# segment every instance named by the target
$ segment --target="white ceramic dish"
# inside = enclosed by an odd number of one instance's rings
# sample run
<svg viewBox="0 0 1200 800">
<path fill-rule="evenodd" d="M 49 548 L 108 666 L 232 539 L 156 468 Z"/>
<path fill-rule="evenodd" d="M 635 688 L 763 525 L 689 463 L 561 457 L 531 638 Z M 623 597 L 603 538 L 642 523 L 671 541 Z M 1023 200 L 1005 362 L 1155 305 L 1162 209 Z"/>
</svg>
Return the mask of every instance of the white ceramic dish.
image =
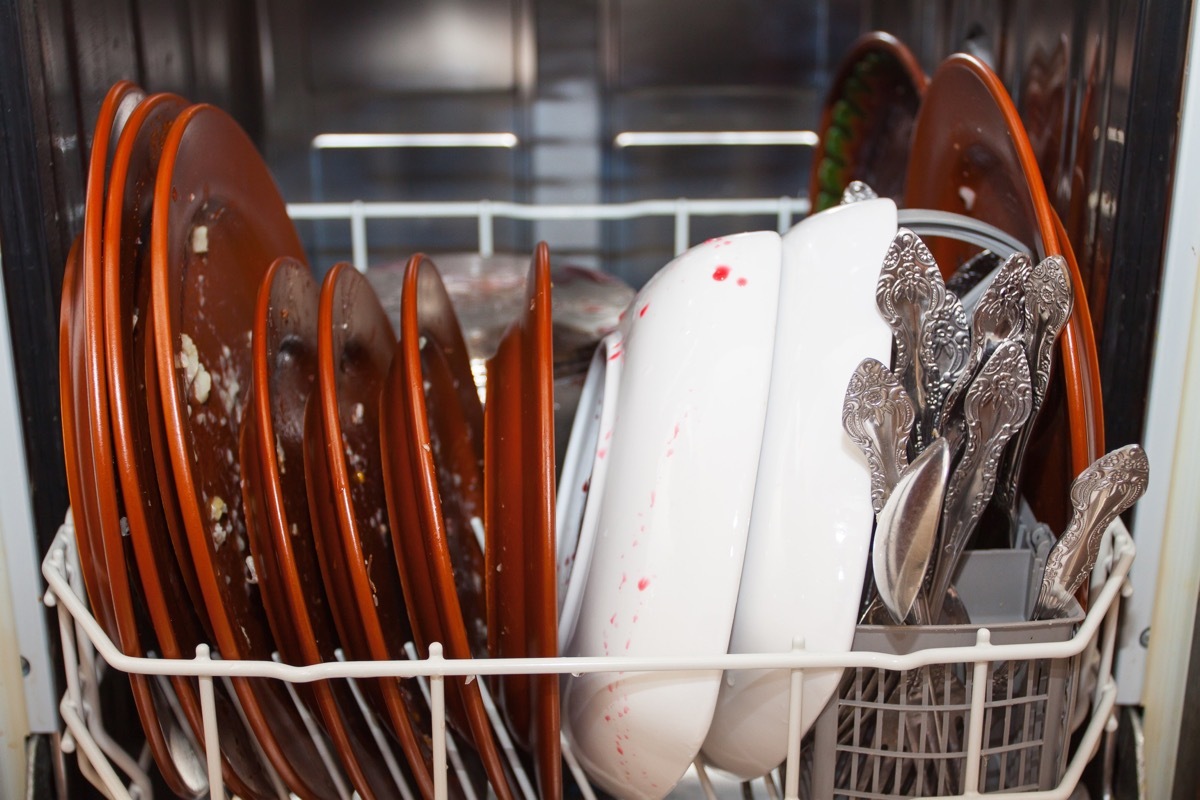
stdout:
<svg viewBox="0 0 1200 800">
<path fill-rule="evenodd" d="M 608 458 L 607 480 L 601 497 L 590 568 L 583 585 L 578 621 L 565 649 L 567 656 L 647 656 L 724 654 L 736 605 L 765 415 L 777 308 L 782 239 L 770 231 L 711 240 L 676 258 L 645 285 L 627 314 L 629 325 L 616 357 L 623 359 L 611 440 L 598 443 L 596 458 Z M 563 725 L 572 749 L 596 785 L 623 798 L 663 797 L 691 765 L 708 731 L 720 681 L 719 671 L 703 673 L 586 674 L 564 680 Z"/>
<path fill-rule="evenodd" d="M 559 651 L 563 651 L 574 630 L 594 547 L 596 524 L 599 514 L 599 498 L 603 496 L 608 462 L 605 444 L 611 440 L 621 373 L 623 331 L 619 329 L 607 335 L 596 349 L 577 406 L 557 493 L 556 523 L 556 541 L 559 608 Z"/>
<path fill-rule="evenodd" d="M 771 385 L 742 580 L 729 651 L 735 653 L 788 651 L 800 635 L 809 649 L 831 652 L 848 651 L 853 639 L 873 524 L 867 463 L 842 429 L 841 414 L 847 384 L 857 364 L 867 356 L 890 364 L 891 334 L 876 308 L 875 287 L 884 257 L 897 229 L 897 211 L 892 200 L 878 199 L 837 207 L 804 219 L 785 235 Z M 744 779 L 756 778 L 777 766 L 786 757 L 789 678 L 787 672 L 731 671 L 725 675 L 711 728 L 703 750 L 707 761 Z M 805 672 L 802 727 L 807 730 L 835 690 L 842 671 L 833 669 Z"/>
</svg>

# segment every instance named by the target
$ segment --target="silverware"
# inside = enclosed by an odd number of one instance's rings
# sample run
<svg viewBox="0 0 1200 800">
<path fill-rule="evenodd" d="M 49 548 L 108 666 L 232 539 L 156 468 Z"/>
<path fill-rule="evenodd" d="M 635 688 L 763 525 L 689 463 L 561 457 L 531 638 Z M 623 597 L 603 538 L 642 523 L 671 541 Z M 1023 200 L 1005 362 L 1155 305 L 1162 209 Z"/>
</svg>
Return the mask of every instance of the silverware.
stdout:
<svg viewBox="0 0 1200 800">
<path fill-rule="evenodd" d="M 873 571 L 880 598 L 896 622 L 902 625 L 907 618 L 920 591 L 935 546 L 942 505 L 950 469 L 951 451 L 947 439 L 937 438 L 907 467 L 878 516 L 873 549 Z"/>
<path fill-rule="evenodd" d="M 971 339 L 968 363 L 948 395 L 943 410 L 943 427 L 947 424 L 951 415 L 959 413 L 960 402 L 976 372 L 1004 340 L 1021 338 L 1026 328 L 1025 280 L 1033 267 L 1028 257 L 1021 253 L 1015 253 L 1005 261 L 973 310 L 971 321 Z"/>
<path fill-rule="evenodd" d="M 861 181 L 855 180 L 848 184 L 843 192 L 840 202 L 841 205 L 845 205 L 872 199 L 877 199 L 879 196 L 869 185 Z"/>
<path fill-rule="evenodd" d="M 1063 257 L 1055 255 L 1045 259 L 1028 271 L 1023 280 L 1024 307 L 1023 312 L 1026 352 L 1032 376 L 1033 400 L 1031 419 L 1035 419 L 1048 390 L 1055 343 L 1073 308 L 1073 293 L 1067 265 Z M 1032 424 L 1020 432 L 1006 454 L 1001 469 L 996 494 L 997 503 L 1004 509 L 1010 521 L 1010 535 L 1014 532 L 1017 509 L 1017 486 L 1024 454 L 1032 432 Z"/>
<path fill-rule="evenodd" d="M 1103 533 L 1115 518 L 1139 499 L 1146 489 L 1149 473 L 1148 457 L 1140 446 L 1133 444 L 1114 450 L 1099 459 L 1081 473 L 1072 484 L 1070 495 L 1074 512 L 1066 530 L 1050 552 L 1034 612 L 1034 619 L 1052 618 L 1061 613 L 1090 574 L 1096 560 Z"/>
<path fill-rule="evenodd" d="M 908 462 L 907 445 L 916 414 L 908 395 L 890 370 L 876 359 L 866 359 L 858 365 L 850 379 L 843 404 L 842 423 L 851 440 L 867 459 L 870 476 L 872 505 L 876 514 L 880 512 Z"/>
<path fill-rule="evenodd" d="M 937 621 L 944 602 L 944 596 L 953 576 L 959 559 L 995 487 L 998 466 L 1006 444 L 1028 419 L 1032 406 L 1032 385 L 1025 351 L 1021 343 L 1007 339 L 999 345 L 971 383 L 964 401 L 966 440 L 962 457 L 951 475 L 946 492 L 940 541 L 931 592 L 928 598 L 931 621 Z"/>
<path fill-rule="evenodd" d="M 885 322 L 892 328 L 895 345 L 894 371 L 917 409 L 918 423 L 913 434 L 914 451 L 920 453 L 937 434 L 943 401 L 966 364 L 969 335 L 962 306 L 957 297 L 947 291 L 935 260 L 923 241 L 909 229 L 900 227 L 887 252 L 876 288 L 877 305 Z"/>
</svg>

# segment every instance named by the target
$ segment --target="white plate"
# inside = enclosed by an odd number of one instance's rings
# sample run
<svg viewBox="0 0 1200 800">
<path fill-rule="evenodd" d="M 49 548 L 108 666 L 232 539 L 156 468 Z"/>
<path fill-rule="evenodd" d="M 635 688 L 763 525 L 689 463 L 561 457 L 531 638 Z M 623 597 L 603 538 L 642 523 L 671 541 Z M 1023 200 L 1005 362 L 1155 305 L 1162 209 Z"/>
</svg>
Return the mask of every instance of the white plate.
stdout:
<svg viewBox="0 0 1200 800">
<path fill-rule="evenodd" d="M 599 499 L 603 494 L 609 460 L 601 445 L 611 440 L 621 371 L 623 334 L 620 329 L 604 337 L 594 354 L 577 406 L 557 493 L 556 524 L 558 594 L 559 602 L 559 651 L 563 651 L 574 630 L 594 547 L 596 524 L 599 514 Z"/>
<path fill-rule="evenodd" d="M 766 408 L 777 307 L 782 239 L 769 231 L 712 240 L 689 251 L 666 266 L 642 289 L 627 315 L 629 325 L 618 357 L 624 358 L 611 440 L 598 443 L 596 458 L 609 460 L 606 484 L 601 498 L 591 565 L 585 582 L 578 621 L 564 653 L 569 656 L 631 656 L 708 655 L 725 653 L 736 604 Z M 564 681 L 563 725 L 572 749 L 595 784 L 621 797 L 656 798 L 665 795 L 691 765 L 709 728 L 719 686 L 719 671 L 700 673 L 587 674 Z"/>
<path fill-rule="evenodd" d="M 869 549 L 873 521 L 867 463 L 842 429 L 841 414 L 847 383 L 860 361 L 868 356 L 890 364 L 891 336 L 876 307 L 875 286 L 887 249 L 897 231 L 897 211 L 892 200 L 878 199 L 837 207 L 803 220 L 784 237 L 774 364 L 743 575 L 729 653 L 786 652 L 799 635 L 810 650 L 845 652 L 852 643 Z M 789 678 L 785 671 L 731 671 L 725 675 L 712 726 L 702 752 L 710 763 L 745 779 L 761 776 L 786 758 Z M 838 686 L 841 670 L 809 670 L 804 677 L 802 728 L 808 729 Z"/>
</svg>

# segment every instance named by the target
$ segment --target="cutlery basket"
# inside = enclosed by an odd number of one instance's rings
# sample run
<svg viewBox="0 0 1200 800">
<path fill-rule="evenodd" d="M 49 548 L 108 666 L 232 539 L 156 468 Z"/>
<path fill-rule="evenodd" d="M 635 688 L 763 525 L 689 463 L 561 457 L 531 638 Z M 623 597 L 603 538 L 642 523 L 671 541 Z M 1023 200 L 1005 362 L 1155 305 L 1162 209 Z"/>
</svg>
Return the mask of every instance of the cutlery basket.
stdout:
<svg viewBox="0 0 1200 800">
<path fill-rule="evenodd" d="M 838 693 L 818 718 L 811 735 L 811 776 L 805 776 L 813 797 L 897 798 L 957 795 L 966 791 L 997 792 L 1048 790 L 1058 785 L 1066 768 L 1073 710 L 1085 653 L 1060 657 L 1017 658 L 979 662 L 948 660 L 909 670 L 867 666 L 846 669 Z M 902 655 L 943 648 L 970 648 L 978 643 L 980 625 L 894 627 L 860 625 L 854 641 L 854 651 Z M 1046 621 L 988 622 L 989 644 L 1028 646 L 1070 642 L 1085 617 L 1076 603 L 1067 617 Z M 972 715 L 982 716 L 979 760 L 973 770 L 967 767 Z M 1012 550 L 998 552 L 972 554 L 984 561 L 1006 561 Z M 1019 584 L 1012 572 L 995 571 L 993 580 Z M 1004 591 L 985 593 L 992 602 L 1003 597 Z"/>
<path fill-rule="evenodd" d="M 846 670 L 837 696 L 822 713 L 812 731 L 812 796 L 882 798 L 951 795 L 966 791 L 967 730 L 970 726 L 975 682 L 982 681 L 983 723 L 977 791 L 1049 790 L 1058 784 L 1065 768 L 1070 734 L 1070 719 L 1084 655 L 990 661 L 981 672 L 967 661 L 949 661 L 909 670 L 861 667 Z M 1071 641 L 1085 616 L 1076 601 L 1060 619 L 1025 621 L 1039 587 L 1035 579 L 1042 567 L 1031 550 L 968 551 L 956 581 L 974 625 L 901 626 L 859 625 L 852 648 L 856 651 L 904 655 L 932 649 L 970 647 L 976 643 L 981 624 L 986 624 L 992 645 L 1034 645 Z"/>
</svg>

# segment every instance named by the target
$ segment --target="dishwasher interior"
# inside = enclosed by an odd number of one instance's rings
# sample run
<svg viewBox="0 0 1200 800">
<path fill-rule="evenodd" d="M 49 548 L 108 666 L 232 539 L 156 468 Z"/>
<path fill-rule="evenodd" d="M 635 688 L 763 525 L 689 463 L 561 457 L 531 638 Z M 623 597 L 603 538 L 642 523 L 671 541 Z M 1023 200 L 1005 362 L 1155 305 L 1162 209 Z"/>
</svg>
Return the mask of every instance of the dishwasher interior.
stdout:
<svg viewBox="0 0 1200 800">
<path fill-rule="evenodd" d="M 0 124 L 5 154 L 0 170 L 0 249 L 11 341 L 16 427 L 24 440 L 4 502 L 10 573 L 20 573 L 14 551 L 42 560 L 68 507 L 57 396 L 57 312 L 67 251 L 82 223 L 86 167 L 96 110 L 111 83 L 131 78 L 150 91 L 171 91 L 227 109 L 255 141 L 289 203 L 350 207 L 329 217 L 316 206 L 295 221 L 317 275 L 341 260 L 374 270 L 398 266 L 413 253 L 528 253 L 543 239 L 561 262 L 603 271 L 638 289 L 679 250 L 679 211 L 639 215 L 554 214 L 426 213 L 423 204 L 494 202 L 543 207 L 617 206 L 643 201 L 772 200 L 780 205 L 750 212 L 694 212 L 686 217 L 686 244 L 737 231 L 775 228 L 792 199 L 805 208 L 823 104 L 842 57 L 865 31 L 887 31 L 909 47 L 927 75 L 950 53 L 968 52 L 990 65 L 1004 82 L 1029 134 L 1047 191 L 1078 257 L 1098 347 L 1108 447 L 1143 441 L 1146 425 L 1192 10 L 1189 2 L 972 2 L 828 0 L 807 3 L 598 0 L 439 0 L 306 2 L 5 0 L 0 30 Z M 38 574 L 9 577 L 15 616 L 28 616 L 17 635 L 25 662 L 42 683 L 24 694 L 29 729 L 47 744 L 30 761 L 43 797 L 65 784 L 84 792 L 84 782 L 57 755 L 58 701 L 65 683 L 55 614 L 29 615 L 30 599 L 45 589 Z M 1139 707 L 1159 545 L 1131 519 L 1139 554 L 1117 644 L 1118 703 Z M 1116 780 L 1122 797 L 1137 783 L 1137 714 L 1120 713 Z M 1174 783 L 1177 797 L 1196 784 L 1182 757 Z M 397 204 L 396 214 L 361 215 L 355 202 Z M 1084 781 L 1095 797 L 1103 780 L 1095 768 Z"/>
</svg>

